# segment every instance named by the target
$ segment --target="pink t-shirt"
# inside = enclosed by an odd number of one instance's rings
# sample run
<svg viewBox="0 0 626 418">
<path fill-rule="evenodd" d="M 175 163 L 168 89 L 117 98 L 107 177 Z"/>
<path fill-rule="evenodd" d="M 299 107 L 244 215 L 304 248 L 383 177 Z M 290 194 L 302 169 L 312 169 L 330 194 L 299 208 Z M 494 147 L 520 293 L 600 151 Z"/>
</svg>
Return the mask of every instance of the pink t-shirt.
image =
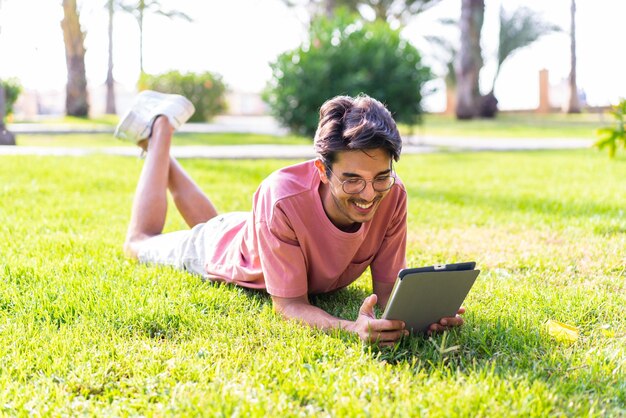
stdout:
<svg viewBox="0 0 626 418">
<path fill-rule="evenodd" d="M 253 197 L 253 212 L 225 218 L 227 223 L 219 234 L 206 249 L 206 261 L 205 268 L 210 278 L 251 288 L 266 289 L 269 294 L 280 297 L 298 297 L 307 294 L 326 293 L 346 286 L 355 281 L 370 266 L 374 281 L 393 283 L 400 269 L 405 267 L 407 206 L 406 191 L 399 179 L 381 202 L 372 220 L 361 224 L 358 231 L 349 233 L 339 230 L 328 218 L 323 208 L 319 188 L 321 182 L 313 160 L 277 170 L 263 181 Z"/>
</svg>

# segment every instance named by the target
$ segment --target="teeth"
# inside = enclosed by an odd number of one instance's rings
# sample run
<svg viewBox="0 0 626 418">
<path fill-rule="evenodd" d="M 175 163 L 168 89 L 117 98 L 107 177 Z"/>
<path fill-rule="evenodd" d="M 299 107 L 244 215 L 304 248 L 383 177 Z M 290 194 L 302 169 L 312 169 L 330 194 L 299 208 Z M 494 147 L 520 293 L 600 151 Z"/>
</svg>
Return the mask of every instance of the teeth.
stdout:
<svg viewBox="0 0 626 418">
<path fill-rule="evenodd" d="M 360 208 L 362 209 L 366 209 L 370 208 L 373 204 L 373 202 L 371 202 L 367 204 L 362 204 L 355 202 L 355 205 Z"/>
</svg>

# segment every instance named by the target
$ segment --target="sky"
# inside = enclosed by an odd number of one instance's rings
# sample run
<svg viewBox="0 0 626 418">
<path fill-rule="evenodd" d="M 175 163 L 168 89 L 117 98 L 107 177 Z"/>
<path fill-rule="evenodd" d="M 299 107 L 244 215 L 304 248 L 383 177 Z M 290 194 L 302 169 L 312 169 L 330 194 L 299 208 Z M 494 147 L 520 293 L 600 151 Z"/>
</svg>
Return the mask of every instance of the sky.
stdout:
<svg viewBox="0 0 626 418">
<path fill-rule="evenodd" d="M 306 14 L 301 10 L 290 9 L 280 0 L 162 0 L 164 6 L 186 12 L 194 21 L 172 20 L 156 15 L 147 15 L 144 25 L 144 68 L 149 73 L 160 73 L 172 70 L 200 72 L 209 71 L 220 74 L 231 89 L 248 92 L 260 92 L 272 75 L 269 65 L 282 52 L 298 47 L 306 38 Z M 549 35 L 511 57 L 503 66 L 495 91 L 502 109 L 535 108 L 538 103 L 538 73 L 541 68 L 549 69 L 551 84 L 558 84 L 567 78 L 569 71 L 569 14 L 570 0 L 485 0 L 486 12 L 483 30 L 483 53 L 486 65 L 481 76 L 483 92 L 487 92 L 493 75 L 498 33 L 498 15 L 500 4 L 508 11 L 524 5 L 538 12 L 547 20 L 564 28 L 564 32 Z M 36 90 L 63 90 L 66 82 L 66 69 L 63 39 L 60 24 L 63 14 L 60 0 L 0 0 L 0 77 L 18 77 L 25 88 Z M 623 69 L 626 65 L 626 56 L 623 52 L 623 20 L 626 16 L 626 0 L 577 0 L 578 86 L 583 90 L 590 105 L 614 104 L 626 95 Z M 103 0 L 80 0 L 82 25 L 87 31 L 85 43 L 87 76 L 91 86 L 103 85 L 107 70 L 107 31 L 108 19 Z M 129 89 L 133 89 L 139 74 L 139 29 L 132 15 L 119 11 L 114 20 L 114 78 Z M 440 18 L 459 18 L 461 0 L 442 0 L 440 5 L 413 19 L 403 30 L 402 34 L 423 52 L 425 61 L 437 69 L 439 64 L 432 57 L 433 50 L 424 40 L 424 35 L 443 34 L 458 40 L 458 32 L 443 29 L 436 21 Z M 438 93 L 427 99 L 427 109 L 442 110 L 444 94 Z M 431 86 L 442 87 L 444 83 L 434 82 Z"/>
</svg>

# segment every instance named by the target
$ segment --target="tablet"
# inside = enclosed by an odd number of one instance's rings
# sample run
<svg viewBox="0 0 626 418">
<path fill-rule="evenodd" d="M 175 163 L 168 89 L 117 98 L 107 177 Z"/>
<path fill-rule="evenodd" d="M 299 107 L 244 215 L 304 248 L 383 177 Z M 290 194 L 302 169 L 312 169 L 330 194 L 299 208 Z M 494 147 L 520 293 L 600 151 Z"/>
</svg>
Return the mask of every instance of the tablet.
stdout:
<svg viewBox="0 0 626 418">
<path fill-rule="evenodd" d="M 475 262 L 465 262 L 467 263 L 447 264 L 401 270 L 393 288 L 382 318 L 387 319 L 396 319 L 404 321 L 408 329 L 414 332 L 426 332 L 430 325 L 445 317 L 454 317 L 481 270 L 475 270 Z"/>
</svg>

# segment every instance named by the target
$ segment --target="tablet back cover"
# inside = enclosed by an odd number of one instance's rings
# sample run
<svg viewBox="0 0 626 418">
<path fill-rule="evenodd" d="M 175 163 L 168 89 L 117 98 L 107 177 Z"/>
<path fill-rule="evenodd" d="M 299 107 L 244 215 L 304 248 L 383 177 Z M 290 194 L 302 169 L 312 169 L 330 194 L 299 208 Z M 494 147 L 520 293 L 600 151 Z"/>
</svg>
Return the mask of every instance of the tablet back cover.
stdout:
<svg viewBox="0 0 626 418">
<path fill-rule="evenodd" d="M 479 273 L 479 270 L 466 270 L 462 271 L 446 271 L 411 273 L 404 276 L 395 286 L 383 318 L 390 319 L 399 319 L 404 321 L 409 329 L 415 332 L 425 332 L 431 324 L 438 322 L 442 318 L 455 316 Z"/>
</svg>

